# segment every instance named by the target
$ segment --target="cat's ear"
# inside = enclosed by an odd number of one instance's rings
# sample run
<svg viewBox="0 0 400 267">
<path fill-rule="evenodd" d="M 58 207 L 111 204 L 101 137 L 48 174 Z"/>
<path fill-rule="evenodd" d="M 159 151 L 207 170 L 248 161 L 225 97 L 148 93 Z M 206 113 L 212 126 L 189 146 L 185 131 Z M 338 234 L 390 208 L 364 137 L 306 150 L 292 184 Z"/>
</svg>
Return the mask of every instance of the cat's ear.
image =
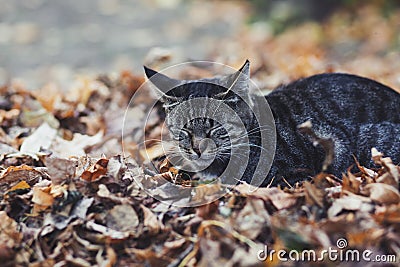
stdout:
<svg viewBox="0 0 400 267">
<path fill-rule="evenodd" d="M 145 66 L 143 66 L 144 68 L 145 75 L 154 86 L 157 94 L 161 97 L 160 100 L 164 102 L 169 101 L 169 102 L 178 100 L 178 98 L 171 94 L 172 89 L 173 89 L 181 84 L 181 81 L 169 77 L 156 71 Z"/>
<path fill-rule="evenodd" d="M 226 79 L 225 85 L 227 89 L 226 91 L 217 95 L 217 97 L 225 97 L 229 95 L 229 94 L 234 95 L 236 94 L 242 97 L 247 97 L 249 92 L 250 70 L 250 63 L 248 59 L 244 64 L 239 70 L 234 73 L 227 76 L 226 75 L 225 81 Z"/>
</svg>

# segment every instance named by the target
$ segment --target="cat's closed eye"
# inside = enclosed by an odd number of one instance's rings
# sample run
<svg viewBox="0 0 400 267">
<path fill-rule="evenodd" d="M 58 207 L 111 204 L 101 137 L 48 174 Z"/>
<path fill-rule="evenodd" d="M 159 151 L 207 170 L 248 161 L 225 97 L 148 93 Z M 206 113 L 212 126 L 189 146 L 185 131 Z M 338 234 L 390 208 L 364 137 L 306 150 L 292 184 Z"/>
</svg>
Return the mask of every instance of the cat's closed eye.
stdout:
<svg viewBox="0 0 400 267">
<path fill-rule="evenodd" d="M 189 130 L 185 129 L 181 129 L 179 133 L 179 138 L 181 139 L 190 138 L 191 134 L 191 132 Z"/>
<path fill-rule="evenodd" d="M 227 131 L 222 126 L 218 125 L 218 126 L 212 128 L 208 130 L 207 135 L 207 137 L 211 138 L 214 137 L 219 137 L 217 138 L 225 137 L 227 135 Z"/>
</svg>

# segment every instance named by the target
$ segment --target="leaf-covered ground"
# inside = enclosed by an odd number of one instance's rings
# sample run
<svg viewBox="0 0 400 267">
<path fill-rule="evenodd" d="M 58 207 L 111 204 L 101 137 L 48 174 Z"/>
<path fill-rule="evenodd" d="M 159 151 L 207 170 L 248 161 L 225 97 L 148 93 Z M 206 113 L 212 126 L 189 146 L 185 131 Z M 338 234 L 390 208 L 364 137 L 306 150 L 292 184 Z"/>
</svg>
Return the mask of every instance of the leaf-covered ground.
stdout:
<svg viewBox="0 0 400 267">
<path fill-rule="evenodd" d="M 261 188 L 254 190 L 245 184 L 232 189 L 223 185 L 197 187 L 196 197 L 209 197 L 226 191 L 225 197 L 206 205 L 192 208 L 181 208 L 167 205 L 147 195 L 135 181 L 158 185 L 159 177 L 146 174 L 134 156 L 123 158 L 121 142 L 122 120 L 129 101 L 144 80 L 141 73 L 122 72 L 118 76 L 106 75 L 74 81 L 69 91 L 63 92 L 51 84 L 33 92 L 16 83 L 0 87 L 0 108 L 0 258 L 1 266 L 295 266 L 303 265 L 332 266 L 382 265 L 376 262 L 332 260 L 324 251 L 331 248 L 341 252 L 370 250 L 368 257 L 372 260 L 393 255 L 397 257 L 396 266 L 400 259 L 400 200 L 399 187 L 400 169 L 380 152 L 371 150 L 377 168 L 368 169 L 358 165 L 358 173 L 344 173 L 342 178 L 323 173 L 317 175 L 313 180 L 291 188 Z M 268 90 L 279 84 L 300 77 L 326 71 L 346 71 L 374 78 L 396 89 L 400 88 L 400 55 L 398 49 L 400 41 L 400 10 L 395 10 L 385 18 L 375 6 L 366 6 L 355 13 L 343 11 L 337 13 L 322 24 L 308 23 L 289 29 L 280 35 L 272 37 L 254 25 L 243 29 L 243 33 L 234 40 L 225 40 L 224 47 L 216 47 L 210 58 L 238 67 L 246 57 L 252 61 L 252 77 L 261 88 Z M 275 254 L 261 262 L 257 257 L 266 245 L 269 251 L 295 251 L 314 250 L 319 259 L 314 262 L 284 261 Z M 193 67 L 180 76 L 189 77 L 209 75 L 208 71 Z M 149 134 L 159 137 L 162 118 L 155 117 Z M 161 165 L 160 170 L 165 177 L 175 177 L 174 169 Z M 136 117 L 130 118 L 132 130 L 139 125 L 137 121 L 141 119 L 139 112 Z M 139 141 L 132 138 L 127 146 L 134 148 Z M 237 51 L 234 57 L 229 56 L 229 51 Z M 155 59 L 154 64 L 162 64 Z"/>
</svg>

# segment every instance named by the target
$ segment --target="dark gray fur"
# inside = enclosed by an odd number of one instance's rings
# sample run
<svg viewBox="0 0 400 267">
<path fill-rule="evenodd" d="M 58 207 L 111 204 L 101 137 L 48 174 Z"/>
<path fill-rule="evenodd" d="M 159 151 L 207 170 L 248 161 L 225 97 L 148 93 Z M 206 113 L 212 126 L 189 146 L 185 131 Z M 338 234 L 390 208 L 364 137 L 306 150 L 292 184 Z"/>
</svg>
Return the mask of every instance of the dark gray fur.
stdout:
<svg viewBox="0 0 400 267">
<path fill-rule="evenodd" d="M 369 79 L 347 74 L 332 73 L 316 75 L 281 86 L 265 97 L 269 104 L 275 120 L 277 143 L 275 157 L 271 168 L 263 183 L 264 187 L 273 181 L 273 185 L 284 184 L 282 177 L 292 184 L 307 179 L 320 172 L 325 155 L 322 147 L 313 145 L 309 138 L 298 131 L 296 127 L 309 119 L 312 123 L 314 132 L 323 137 L 332 139 L 334 143 L 335 158 L 328 171 L 339 177 L 354 162 L 353 155 L 366 167 L 374 166 L 370 158 L 370 148 L 375 147 L 393 160 L 397 165 L 400 160 L 400 94 L 388 87 Z M 256 130 L 258 126 L 251 109 L 257 108 L 257 96 L 249 94 L 248 86 L 249 78 L 249 64 L 247 62 L 238 72 L 227 76 L 189 81 L 179 81 L 160 75 L 161 80 L 153 82 L 160 90 L 166 113 L 177 107 L 186 100 L 201 97 L 206 97 L 223 101 L 237 112 L 248 133 L 237 131 L 237 137 L 246 135 L 252 144 L 248 163 L 242 180 L 250 181 L 259 160 L 260 132 Z M 214 107 L 200 106 L 192 106 L 192 111 L 205 116 L 191 121 L 185 125 L 184 131 L 175 128 L 182 116 L 170 116 L 167 124 L 174 139 L 179 143 L 182 150 L 194 157 L 200 153 L 197 140 L 207 137 L 212 139 L 221 153 L 211 166 L 197 175 L 204 176 L 220 176 L 230 159 L 237 160 L 238 156 L 229 156 L 230 146 L 235 145 L 240 139 L 227 140 L 226 132 L 235 132 L 237 121 L 227 117 L 222 126 L 207 118 L 207 113 Z M 150 78 L 158 73 L 145 67 L 146 76 Z M 163 94 L 165 84 L 175 88 Z"/>
</svg>

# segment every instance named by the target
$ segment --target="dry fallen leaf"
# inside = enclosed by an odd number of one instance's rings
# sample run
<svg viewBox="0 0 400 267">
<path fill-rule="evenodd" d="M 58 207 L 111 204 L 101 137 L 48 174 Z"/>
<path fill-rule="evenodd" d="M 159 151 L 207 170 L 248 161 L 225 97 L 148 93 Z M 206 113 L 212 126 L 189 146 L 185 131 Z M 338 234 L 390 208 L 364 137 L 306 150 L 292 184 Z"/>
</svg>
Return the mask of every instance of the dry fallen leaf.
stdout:
<svg viewBox="0 0 400 267">
<path fill-rule="evenodd" d="M 45 188 L 35 186 L 34 188 L 33 186 L 33 191 L 32 202 L 34 203 L 33 214 L 37 214 L 38 212 L 43 211 L 52 206 L 54 202 L 54 197 L 51 193 L 51 187 L 43 187 Z"/>
<path fill-rule="evenodd" d="M 196 207 L 196 215 L 204 219 L 212 219 L 217 212 L 218 211 L 219 203 L 220 203 L 219 200 L 215 200 L 215 201 L 209 203 Z"/>
<path fill-rule="evenodd" d="M 348 196 L 343 197 L 338 199 L 335 199 L 331 206 L 328 210 L 328 218 L 332 218 L 339 214 L 340 212 L 344 210 L 351 211 L 356 211 L 360 209 L 362 204 L 363 203 L 361 199 L 354 197 Z"/>
<path fill-rule="evenodd" d="M 31 184 L 35 183 L 38 179 L 42 177 L 42 173 L 31 167 L 29 166 L 24 165 L 20 166 L 11 166 L 1 172 L 0 177 L 0 184 L 6 183 L 10 183 L 24 180 L 25 181 Z"/>
<path fill-rule="evenodd" d="M 73 160 L 57 158 L 53 157 L 49 157 L 45 159 L 45 164 L 47 168 L 47 171 L 54 185 L 63 183 L 64 182 L 74 177 L 76 168 L 77 162 Z"/>
<path fill-rule="evenodd" d="M 343 174 L 342 177 L 342 190 L 345 191 L 351 192 L 356 194 L 360 192 L 361 179 L 354 176 L 348 169 L 347 174 L 348 175 Z"/>
<path fill-rule="evenodd" d="M 308 182 L 304 182 L 305 193 L 306 201 L 308 204 L 313 205 L 315 204 L 319 206 L 319 207 L 323 207 L 323 205 L 324 191 L 318 188 L 314 185 Z"/>
<path fill-rule="evenodd" d="M 260 199 L 253 198 L 249 198 L 245 206 L 235 215 L 234 220 L 235 229 L 243 235 L 253 240 L 264 231 L 266 227 L 269 227 L 270 223 L 270 217 L 264 206 L 264 202 Z"/>
<path fill-rule="evenodd" d="M 139 220 L 138 216 L 136 212 L 132 207 L 132 206 L 128 204 L 125 204 L 121 205 L 117 205 L 115 206 L 108 212 L 106 217 L 107 227 L 116 230 L 123 232 L 134 232 L 139 224 Z"/>
<path fill-rule="evenodd" d="M 81 178 L 86 181 L 89 182 L 93 182 L 98 180 L 104 175 L 107 173 L 107 168 L 109 160 L 107 159 L 100 159 L 88 170 L 84 171 L 81 175 Z"/>
<path fill-rule="evenodd" d="M 378 182 L 384 182 L 391 185 L 396 186 L 398 185 L 400 177 L 400 171 L 399 166 L 394 165 L 392 161 L 389 157 L 384 158 L 382 153 L 378 152 L 375 148 L 372 148 L 371 151 L 373 161 L 377 164 L 382 166 L 386 169 L 387 173 L 383 179 L 382 175 Z"/>
<path fill-rule="evenodd" d="M 18 224 L 13 219 L 9 217 L 5 211 L 0 211 L 0 244 L 9 248 L 13 248 L 20 245 L 21 240 L 22 242 L 23 233 L 21 233 L 18 229 Z"/>
<path fill-rule="evenodd" d="M 67 158 L 75 156 L 76 157 L 84 156 L 88 153 L 84 150 L 87 148 L 102 142 L 103 136 L 103 132 L 101 131 L 94 136 L 84 135 L 77 133 L 74 134 L 72 140 L 68 141 L 60 137 L 56 138 L 49 149 L 53 152 L 56 157 L 63 158 Z"/>
<path fill-rule="evenodd" d="M 27 127 L 37 127 L 40 125 L 47 124 L 56 129 L 60 126 L 59 121 L 55 118 L 53 114 L 49 112 L 42 106 L 40 102 L 35 99 L 31 96 L 26 96 L 21 106 L 21 114 L 19 119 L 22 124 Z"/>
<path fill-rule="evenodd" d="M 373 183 L 365 186 L 365 192 L 372 200 L 382 204 L 398 204 L 400 201 L 400 195 L 398 189 L 390 185 L 379 183 Z"/>
<path fill-rule="evenodd" d="M 140 205 L 144 215 L 144 221 L 143 223 L 145 227 L 149 230 L 150 234 L 156 234 L 163 230 L 164 230 L 165 226 L 163 224 L 152 211 L 143 205 Z"/>
<path fill-rule="evenodd" d="M 17 193 L 20 191 L 25 191 L 30 189 L 31 188 L 29 184 L 25 181 L 20 181 L 20 182 L 10 188 L 7 192 L 7 194 L 9 194 L 13 193 L 17 191 Z"/>
<path fill-rule="evenodd" d="M 22 157 L 26 155 L 32 157 L 38 161 L 38 155 L 42 148 L 46 150 L 49 149 L 51 145 L 57 134 L 57 130 L 51 127 L 47 123 L 43 123 L 40 127 L 35 130 L 30 136 L 25 139 L 20 148 L 20 151 L 15 154 L 8 155 L 8 157 Z"/>
<path fill-rule="evenodd" d="M 267 188 L 257 188 L 251 185 L 243 183 L 235 187 L 235 190 L 244 195 L 244 196 L 262 198 L 260 199 L 272 201 L 272 203 L 278 210 L 288 208 L 292 206 L 296 203 L 298 196 L 286 193 L 280 189 L 275 187 Z"/>
</svg>

